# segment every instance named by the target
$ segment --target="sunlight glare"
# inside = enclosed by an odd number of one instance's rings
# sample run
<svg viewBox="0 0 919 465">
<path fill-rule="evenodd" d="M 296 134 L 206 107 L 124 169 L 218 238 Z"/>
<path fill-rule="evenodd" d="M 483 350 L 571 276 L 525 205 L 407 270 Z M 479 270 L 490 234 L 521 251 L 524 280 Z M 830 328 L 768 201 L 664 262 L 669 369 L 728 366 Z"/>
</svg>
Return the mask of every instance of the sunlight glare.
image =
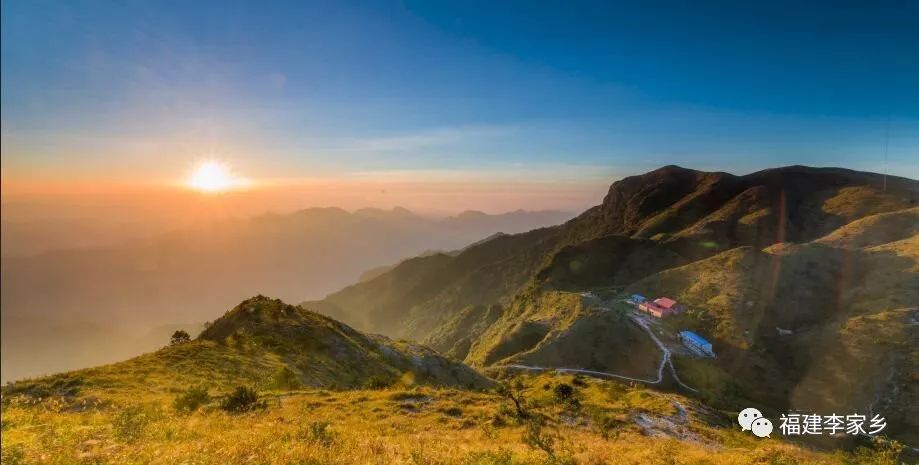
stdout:
<svg viewBox="0 0 919 465">
<path fill-rule="evenodd" d="M 186 182 L 188 187 L 205 193 L 216 193 L 225 192 L 240 186 L 241 180 L 237 179 L 225 165 L 217 161 L 209 160 L 198 165 Z"/>
</svg>

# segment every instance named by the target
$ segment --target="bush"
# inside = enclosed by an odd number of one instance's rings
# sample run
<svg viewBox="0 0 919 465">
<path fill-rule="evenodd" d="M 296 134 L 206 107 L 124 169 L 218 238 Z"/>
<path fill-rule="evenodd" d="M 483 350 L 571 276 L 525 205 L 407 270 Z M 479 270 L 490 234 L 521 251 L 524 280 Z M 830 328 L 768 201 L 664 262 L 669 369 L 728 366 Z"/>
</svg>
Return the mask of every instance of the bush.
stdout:
<svg viewBox="0 0 919 465">
<path fill-rule="evenodd" d="M 376 390 L 385 389 L 393 385 L 393 380 L 378 376 L 372 376 L 367 379 L 364 385 L 364 389 L 371 389 Z"/>
<path fill-rule="evenodd" d="M 210 396 L 207 389 L 203 387 L 192 387 L 174 399 L 173 405 L 176 411 L 189 413 L 193 412 L 210 401 Z"/>
<path fill-rule="evenodd" d="M 510 465 L 512 462 L 512 455 L 510 451 L 501 448 L 500 450 L 494 451 L 472 452 L 463 459 L 462 464 L 465 465 Z"/>
<path fill-rule="evenodd" d="M 453 417 L 460 417 L 464 414 L 463 413 L 462 409 L 454 406 L 455 407 L 450 407 L 443 410 L 442 411 L 444 414 Z"/>
<path fill-rule="evenodd" d="M 243 386 L 239 386 L 221 402 L 221 408 L 226 411 L 233 413 L 241 413 L 263 408 L 267 407 L 263 401 L 259 401 L 258 394 L 253 388 Z"/>
<path fill-rule="evenodd" d="M 116 437 L 121 440 L 127 442 L 132 442 L 138 439 L 144 432 L 150 420 L 148 413 L 141 407 L 136 405 L 124 407 L 113 419 L 113 424 Z"/>
<path fill-rule="evenodd" d="M 301 388 L 302 384 L 299 378 L 295 372 L 285 365 L 278 369 L 273 378 L 272 384 L 276 389 L 287 390 L 293 390 Z"/>
<path fill-rule="evenodd" d="M 628 421 L 624 418 L 610 415 L 600 410 L 596 410 L 589 413 L 595 426 L 605 440 L 609 440 L 618 436 L 621 428 L 627 425 Z"/>
<path fill-rule="evenodd" d="M 187 343 L 191 341 L 191 337 L 190 337 L 189 333 L 183 330 L 176 330 L 172 335 L 170 341 L 170 345 L 175 345 Z"/>
<path fill-rule="evenodd" d="M 542 423 L 536 420 L 531 420 L 527 422 L 526 432 L 523 437 L 523 443 L 535 450 L 540 450 L 547 454 L 550 461 L 555 457 L 554 447 L 555 439 L 552 435 L 544 431 Z"/>
<path fill-rule="evenodd" d="M 882 438 L 875 438 L 871 447 L 859 447 L 853 451 L 850 459 L 846 461 L 847 463 L 863 465 L 895 465 L 901 463 L 899 459 L 904 447 L 904 446 L 896 441 Z"/>
<path fill-rule="evenodd" d="M 573 398 L 575 392 L 573 387 L 565 383 L 562 383 L 555 386 L 554 391 L 555 398 L 559 402 L 567 402 Z"/>
<path fill-rule="evenodd" d="M 331 445 L 334 441 L 334 437 L 332 433 L 329 429 L 330 423 L 326 422 L 319 421 L 308 424 L 307 437 L 312 442 L 326 446 Z"/>
<path fill-rule="evenodd" d="M 429 396 L 419 391 L 399 391 L 393 393 L 388 396 L 389 399 L 395 401 L 403 401 L 407 400 L 412 401 L 423 401 L 428 400 Z"/>
</svg>

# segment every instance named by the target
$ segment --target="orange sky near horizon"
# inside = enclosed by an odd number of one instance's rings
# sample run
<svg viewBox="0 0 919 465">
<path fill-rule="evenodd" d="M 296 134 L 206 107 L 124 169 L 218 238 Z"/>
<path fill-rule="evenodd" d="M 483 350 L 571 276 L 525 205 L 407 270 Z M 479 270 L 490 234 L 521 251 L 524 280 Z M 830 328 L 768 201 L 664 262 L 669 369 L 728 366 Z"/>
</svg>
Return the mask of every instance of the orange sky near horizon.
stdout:
<svg viewBox="0 0 919 465">
<path fill-rule="evenodd" d="M 388 209 L 399 206 L 421 214 L 447 215 L 466 210 L 479 210 L 488 213 L 500 213 L 519 209 L 534 210 L 561 210 L 576 213 L 600 202 L 613 179 L 595 182 L 484 178 L 438 176 L 432 173 L 428 175 L 404 176 L 359 176 L 270 180 L 254 180 L 249 186 L 218 193 L 203 193 L 184 185 L 184 179 L 163 182 L 75 181 L 4 181 L 0 187 L 5 219 L 36 217 L 99 215 L 120 213 L 174 218 L 202 216 L 211 218 L 246 217 L 268 212 L 283 213 L 314 207 L 338 207 L 348 210 L 370 207 Z"/>
</svg>

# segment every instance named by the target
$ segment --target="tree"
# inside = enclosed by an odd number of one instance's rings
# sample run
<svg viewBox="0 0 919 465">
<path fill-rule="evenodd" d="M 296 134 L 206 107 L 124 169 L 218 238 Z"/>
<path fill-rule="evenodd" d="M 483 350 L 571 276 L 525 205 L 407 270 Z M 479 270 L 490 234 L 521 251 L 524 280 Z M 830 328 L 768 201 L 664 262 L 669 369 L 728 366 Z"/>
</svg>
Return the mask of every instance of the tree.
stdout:
<svg viewBox="0 0 919 465">
<path fill-rule="evenodd" d="M 183 330 L 177 330 L 171 335 L 170 345 L 175 345 L 187 343 L 191 341 L 191 337 L 190 337 L 189 333 Z"/>
<path fill-rule="evenodd" d="M 518 418 L 528 418 L 529 415 L 525 408 L 524 392 L 525 388 L 519 380 L 513 383 L 500 383 L 497 387 L 496 392 L 503 397 L 513 402 Z"/>
</svg>

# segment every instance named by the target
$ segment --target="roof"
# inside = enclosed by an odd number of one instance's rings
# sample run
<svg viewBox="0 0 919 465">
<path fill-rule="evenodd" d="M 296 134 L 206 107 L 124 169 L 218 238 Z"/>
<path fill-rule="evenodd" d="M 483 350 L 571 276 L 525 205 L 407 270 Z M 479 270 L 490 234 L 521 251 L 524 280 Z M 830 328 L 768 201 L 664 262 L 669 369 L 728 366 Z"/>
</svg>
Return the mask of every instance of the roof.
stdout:
<svg viewBox="0 0 919 465">
<path fill-rule="evenodd" d="M 630 297 L 634 300 L 645 300 L 647 299 L 643 296 L 639 294 L 634 294 Z"/>
<path fill-rule="evenodd" d="M 682 338 L 690 341 L 697 345 L 704 346 L 712 344 L 702 337 L 695 333 L 691 331 L 686 330 L 679 333 Z"/>
<path fill-rule="evenodd" d="M 654 301 L 656 304 L 664 308 L 668 308 L 668 309 L 676 305 L 677 303 L 676 301 L 666 297 L 660 297 Z"/>
</svg>

